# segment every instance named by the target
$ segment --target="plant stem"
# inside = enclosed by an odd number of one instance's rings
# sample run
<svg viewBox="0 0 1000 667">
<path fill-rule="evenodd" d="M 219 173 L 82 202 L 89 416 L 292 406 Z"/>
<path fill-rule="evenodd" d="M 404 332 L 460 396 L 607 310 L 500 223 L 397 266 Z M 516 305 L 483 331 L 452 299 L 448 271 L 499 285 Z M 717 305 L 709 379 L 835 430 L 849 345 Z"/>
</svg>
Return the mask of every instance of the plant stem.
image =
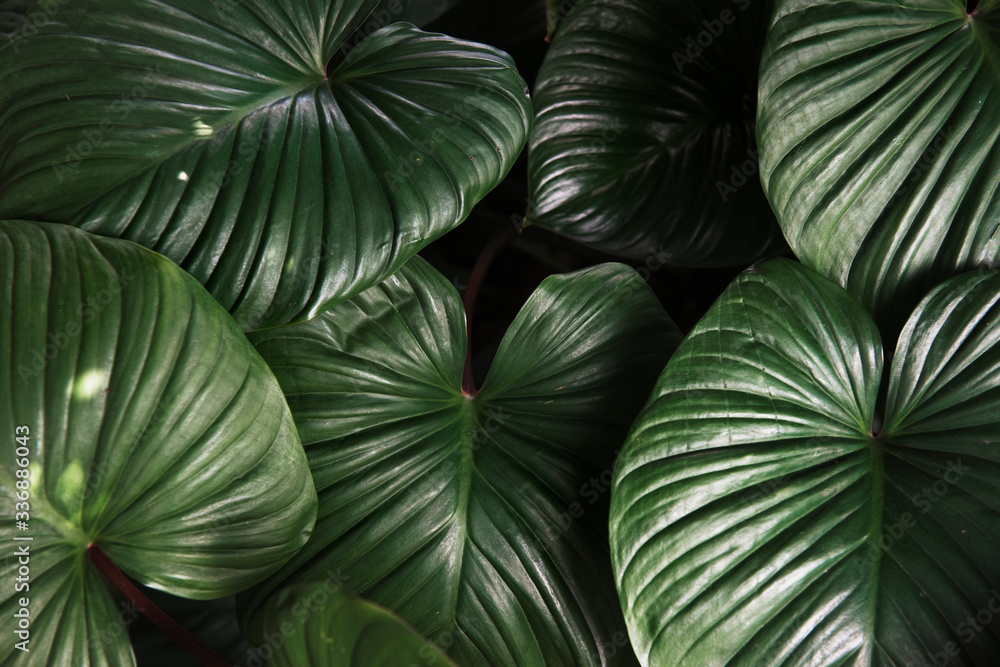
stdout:
<svg viewBox="0 0 1000 667">
<path fill-rule="evenodd" d="M 97 545 L 92 543 L 87 548 L 88 557 L 94 565 L 111 583 L 121 593 L 142 613 L 153 623 L 201 663 L 207 667 L 229 667 L 225 661 L 149 600 L 121 571 L 103 552 Z"/>
<path fill-rule="evenodd" d="M 466 313 L 467 329 L 467 350 L 462 382 L 462 391 L 467 396 L 474 396 L 478 393 L 473 376 L 472 363 L 472 323 L 476 299 L 484 278 L 495 256 L 500 249 L 513 239 L 516 232 L 512 229 L 494 237 L 477 258 L 462 298 Z"/>
</svg>

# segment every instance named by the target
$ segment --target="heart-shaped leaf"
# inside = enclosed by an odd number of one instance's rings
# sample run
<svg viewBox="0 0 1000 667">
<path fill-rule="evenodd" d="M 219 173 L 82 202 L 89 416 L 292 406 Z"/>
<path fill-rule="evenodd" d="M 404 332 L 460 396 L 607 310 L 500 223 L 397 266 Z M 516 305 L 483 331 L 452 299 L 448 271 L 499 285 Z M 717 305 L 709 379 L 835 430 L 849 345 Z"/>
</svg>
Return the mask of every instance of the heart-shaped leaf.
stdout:
<svg viewBox="0 0 1000 667">
<path fill-rule="evenodd" d="M 640 659 L 647 665 L 867 665 L 992 664 L 1000 653 L 1000 623 L 986 623 L 1000 611 L 1000 561 L 1000 327 L 1000 272 L 964 274 L 940 286 L 920 304 L 901 335 L 888 377 L 883 427 L 879 428 L 882 348 L 874 322 L 843 289 L 804 265 L 775 259 L 741 274 L 678 348 L 630 434 L 616 470 L 611 509 L 612 558 L 630 634 Z"/>
<path fill-rule="evenodd" d="M 763 185 L 791 247 L 801 260 L 848 289 L 888 331 L 898 331 L 919 299 L 944 278 L 1000 259 L 1000 201 L 995 194 L 1000 184 L 1000 100 L 993 92 L 1000 83 L 1000 3 L 984 0 L 970 17 L 962 0 L 875 0 L 828 2 L 824 0 L 778 0 L 762 60 L 758 127 Z"/>
<path fill-rule="evenodd" d="M 420 248 L 463 221 L 473 205 L 503 179 L 526 140 L 530 111 L 525 85 L 508 56 L 494 48 L 419 31 L 409 24 L 394 24 L 376 32 L 343 57 L 342 46 L 377 4 L 376 0 L 332 0 L 209 2 L 202 0 L 78 0 L 62 5 L 53 19 L 38 22 L 37 32 L 0 58 L 0 215 L 69 223 L 99 234 L 130 239 L 166 255 L 199 280 L 248 329 L 305 319 L 389 276 Z"/>
<path fill-rule="evenodd" d="M 529 144 L 530 221 L 607 252 L 638 259 L 654 255 L 662 263 L 710 266 L 743 265 L 784 248 L 783 238 L 758 182 L 754 127 L 757 69 L 771 3 L 746 0 L 661 0 L 592 0 L 578 5 L 561 24 L 538 77 L 534 100 L 537 113 Z"/>
<path fill-rule="evenodd" d="M 271 596 L 258 615 L 248 633 L 258 647 L 256 654 L 267 656 L 268 667 L 436 667 L 454 667 L 454 663 L 422 638 L 390 611 L 356 597 L 338 586 L 326 582 L 298 585 L 284 589 Z"/>
<path fill-rule="evenodd" d="M 0 221 L 0 357 L 0 432 L 7 455 L 0 459 L 0 534 L 16 538 L 7 547 L 23 555 L 6 560 L 0 574 L 8 583 L 0 597 L 0 614 L 5 620 L 26 618 L 25 653 L 16 649 L 10 631 L 0 647 L 0 663 L 23 665 L 129 665 L 133 661 L 124 624 L 106 583 L 84 554 L 94 543 L 131 576 L 148 585 L 191 598 L 220 597 L 246 588 L 273 572 L 306 542 L 316 515 L 316 495 L 294 423 L 275 378 L 230 317 L 197 282 L 166 259 L 132 243 L 93 236 L 64 225 Z"/>
<path fill-rule="evenodd" d="M 480 393 L 464 396 L 461 386 L 467 340 L 462 305 L 454 286 L 422 260 L 414 259 L 391 279 L 306 323 L 253 334 L 252 341 L 277 374 L 295 416 L 321 498 L 317 527 L 306 548 L 276 575 L 237 601 L 242 614 L 250 615 L 263 596 L 286 580 L 294 582 L 324 579 L 338 572 L 361 595 L 396 612 L 463 665 L 615 664 L 630 656 L 612 581 L 605 528 L 607 493 L 614 453 L 680 335 L 636 271 L 615 263 L 546 279 L 521 311 L 505 336 Z"/>
</svg>

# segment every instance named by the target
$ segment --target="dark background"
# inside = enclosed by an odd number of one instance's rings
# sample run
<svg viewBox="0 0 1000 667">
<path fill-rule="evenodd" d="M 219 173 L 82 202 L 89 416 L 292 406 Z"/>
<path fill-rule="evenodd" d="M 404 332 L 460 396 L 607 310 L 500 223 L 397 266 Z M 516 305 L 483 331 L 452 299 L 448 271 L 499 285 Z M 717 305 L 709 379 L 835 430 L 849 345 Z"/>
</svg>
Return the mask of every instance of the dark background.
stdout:
<svg viewBox="0 0 1000 667">
<path fill-rule="evenodd" d="M 494 238 L 512 235 L 511 241 L 498 251 L 477 297 L 472 332 L 473 367 L 477 384 L 481 385 L 500 341 L 522 305 L 545 277 L 611 261 L 635 264 L 582 245 L 535 225 L 519 229 L 528 203 L 527 153 L 525 149 L 503 183 L 478 204 L 464 223 L 419 253 L 462 291 L 479 256 Z M 463 0 L 422 29 L 489 44 L 508 52 L 532 90 L 548 45 L 545 0 L 510 0 L 506 2 L 489 2 L 482 0 Z M 665 266 L 651 272 L 648 283 L 669 314 L 685 334 L 697 322 L 727 285 L 744 267 L 721 269 L 699 269 Z M 562 4 L 569 8 L 575 0 L 565 0 Z"/>
</svg>

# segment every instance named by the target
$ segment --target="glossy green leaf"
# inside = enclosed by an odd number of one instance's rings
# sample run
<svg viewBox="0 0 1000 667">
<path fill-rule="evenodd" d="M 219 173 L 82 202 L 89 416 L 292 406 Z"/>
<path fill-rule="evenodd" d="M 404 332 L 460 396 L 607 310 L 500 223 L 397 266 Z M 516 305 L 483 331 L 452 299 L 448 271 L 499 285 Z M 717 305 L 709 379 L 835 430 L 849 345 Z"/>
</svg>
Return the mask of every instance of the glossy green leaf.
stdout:
<svg viewBox="0 0 1000 667">
<path fill-rule="evenodd" d="M 991 665 L 1000 649 L 1000 616 L 1000 349 L 1000 272 L 965 274 L 940 286 L 919 305 L 900 337 L 884 391 L 880 392 L 884 354 L 874 322 L 843 289 L 804 265 L 774 259 L 742 273 L 679 346 L 629 436 L 615 473 L 611 512 L 612 557 L 631 640 L 646 665 Z"/>
<path fill-rule="evenodd" d="M 743 265 L 784 248 L 783 238 L 758 182 L 754 129 L 755 98 L 758 62 L 771 3 L 746 0 L 592 0 L 579 4 L 561 24 L 538 77 L 535 93 L 536 117 L 529 143 L 529 221 L 605 251 L 635 259 L 655 256 L 657 261 L 685 265 L 716 266 Z"/>
<path fill-rule="evenodd" d="M 604 524 L 613 456 L 680 335 L 636 271 L 614 263 L 546 279 L 525 305 L 504 338 L 481 391 L 470 398 L 461 389 L 467 335 L 462 304 L 453 286 L 422 260 L 414 259 L 389 280 L 307 323 L 254 334 L 251 339 L 277 375 L 292 408 L 321 498 L 317 527 L 307 547 L 275 576 L 238 601 L 249 616 L 264 595 L 285 581 L 300 582 L 342 576 L 347 586 L 374 602 L 392 609 L 463 665 L 614 665 L 631 656 L 612 581 Z"/>
<path fill-rule="evenodd" d="M 4 557 L 24 546 L 28 563 L 9 557 L 0 569 L 5 585 L 0 602 L 6 637 L 0 648 L 0 663 L 15 665 L 132 665 L 125 627 L 107 584 L 84 554 L 95 543 L 124 571 L 143 584 L 195 599 L 230 595 L 265 578 L 305 544 L 315 520 L 316 494 L 292 418 L 275 378 L 230 317 L 197 282 L 166 259 L 135 244 L 93 236 L 64 225 L 0 221 L 0 351 L 0 431 L 6 454 L 0 461 L 0 533 L 7 543 Z M 9 622 L 21 607 L 30 611 L 29 653 L 16 650 Z M 18 571 L 26 577 L 23 591 L 13 585 Z"/>
<path fill-rule="evenodd" d="M 546 36 L 546 42 L 551 40 L 559 26 L 571 10 L 580 0 L 545 0 L 546 10 L 546 21 L 547 25 Z"/>
<path fill-rule="evenodd" d="M 947 277 L 1000 260 L 1000 202 L 995 195 L 1000 183 L 1000 101 L 994 93 L 1000 80 L 1000 45 L 997 1 L 982 1 L 973 17 L 966 16 L 966 3 L 959 0 L 866 1 L 779 0 L 762 60 L 758 127 L 763 185 L 791 247 L 801 260 L 848 289 L 889 330 L 898 331 L 921 296 Z"/>
<path fill-rule="evenodd" d="M 18 53 L 0 52 L 0 215 L 69 223 L 102 235 L 127 238 L 166 255 L 204 284 L 247 330 L 307 318 L 387 277 L 423 246 L 463 221 L 475 203 L 503 179 L 526 140 L 531 105 L 523 82 L 508 55 L 487 46 L 420 31 L 408 24 L 391 24 L 348 50 L 346 41 L 376 5 L 375 0 L 303 0 L 290 5 L 273 0 L 206 2 L 202 0 L 73 0 L 20 43 Z"/>
<path fill-rule="evenodd" d="M 338 586 L 325 583 L 314 583 L 294 586 L 280 590 L 264 605 L 248 633 L 263 655 L 269 655 L 268 667 L 409 667 L 455 667 L 448 658 L 418 635 L 397 616 L 385 609 L 356 597 Z"/>
</svg>

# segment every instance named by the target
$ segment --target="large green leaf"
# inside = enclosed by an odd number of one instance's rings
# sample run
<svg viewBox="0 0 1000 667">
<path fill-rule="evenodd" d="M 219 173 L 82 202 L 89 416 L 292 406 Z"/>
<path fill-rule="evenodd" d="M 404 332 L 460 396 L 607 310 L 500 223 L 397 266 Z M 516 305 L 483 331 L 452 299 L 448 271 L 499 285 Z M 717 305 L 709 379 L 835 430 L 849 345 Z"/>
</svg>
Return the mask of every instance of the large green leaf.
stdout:
<svg viewBox="0 0 1000 667">
<path fill-rule="evenodd" d="M 464 396 L 461 386 L 467 337 L 462 305 L 454 286 L 422 260 L 414 259 L 386 282 L 306 323 L 255 334 L 250 338 L 274 370 L 288 398 L 306 450 L 321 499 L 317 527 L 306 548 L 273 577 L 241 600 L 241 613 L 250 616 L 261 598 L 284 581 L 310 581 L 338 574 L 359 594 L 395 611 L 462 664 L 517 665 L 612 665 L 631 655 L 618 608 L 607 551 L 606 500 L 614 454 L 680 335 L 636 271 L 616 263 L 545 279 L 508 330 L 480 393 Z"/>
<path fill-rule="evenodd" d="M 266 656 L 268 667 L 455 667 L 453 663 L 438 650 L 426 642 L 400 619 L 389 611 L 358 598 L 336 585 L 325 582 L 299 585 L 281 590 L 270 598 L 256 618 L 248 632 L 253 641 L 258 644 L 257 654 Z"/>
<path fill-rule="evenodd" d="M 524 83 L 507 54 L 486 46 L 419 31 L 409 24 L 393 24 L 374 33 L 344 57 L 342 46 L 375 6 L 376 0 L 255 0 L 216 2 L 201 0 L 73 0 L 13 50 L 0 51 L 0 215 L 70 223 L 99 234 L 130 239 L 170 257 L 200 281 L 248 330 L 307 318 L 387 277 L 423 246 L 461 222 L 475 203 L 501 181 L 526 141 L 530 107 Z"/>
<path fill-rule="evenodd" d="M 972 17 L 966 15 L 966 3 L 959 0 L 877 0 L 828 2 L 824 0 L 778 0 L 762 61 L 758 127 L 763 185 L 791 247 L 801 260 L 848 289 L 889 330 L 898 331 L 913 307 L 929 289 L 951 275 L 1000 260 L 1000 201 L 995 194 L 1000 183 L 1000 99 L 995 93 L 1000 80 L 999 2 L 983 0 Z"/>
<path fill-rule="evenodd" d="M 0 221 L 0 381 L 0 426 L 6 455 L 0 459 L 0 531 L 10 552 L 22 547 L 29 551 L 22 561 L 10 557 L 0 570 L 5 585 L 0 602 L 6 637 L 0 648 L 0 663 L 16 665 L 128 665 L 133 662 L 123 622 L 106 582 L 85 556 L 88 545 L 96 544 L 129 575 L 148 585 L 191 598 L 220 597 L 244 589 L 273 572 L 306 542 L 316 515 L 316 494 L 292 418 L 275 378 L 230 317 L 197 282 L 166 259 L 132 243 L 93 236 L 67 226 Z M 8 620 L 22 607 L 30 612 L 29 652 L 16 651 Z M 24 589 L 15 589 L 14 580 L 22 564 L 28 569 Z"/>
<path fill-rule="evenodd" d="M 638 260 L 654 256 L 661 263 L 712 266 L 743 265 L 784 248 L 780 230 L 759 185 L 754 129 L 757 70 L 771 3 L 746 0 L 590 0 L 580 3 L 561 24 L 538 77 L 534 100 L 537 113 L 529 144 L 530 221 L 602 250 Z"/>
<path fill-rule="evenodd" d="M 616 470 L 611 509 L 612 556 L 622 603 L 637 654 L 648 665 L 992 665 L 1000 651 L 1000 561 L 1000 329 L 1000 272 L 964 274 L 940 286 L 920 304 L 901 335 L 888 379 L 883 422 L 879 399 L 883 351 L 874 322 L 844 290 L 809 268 L 784 260 L 772 260 L 742 274 L 680 345 L 630 434 Z"/>
</svg>

